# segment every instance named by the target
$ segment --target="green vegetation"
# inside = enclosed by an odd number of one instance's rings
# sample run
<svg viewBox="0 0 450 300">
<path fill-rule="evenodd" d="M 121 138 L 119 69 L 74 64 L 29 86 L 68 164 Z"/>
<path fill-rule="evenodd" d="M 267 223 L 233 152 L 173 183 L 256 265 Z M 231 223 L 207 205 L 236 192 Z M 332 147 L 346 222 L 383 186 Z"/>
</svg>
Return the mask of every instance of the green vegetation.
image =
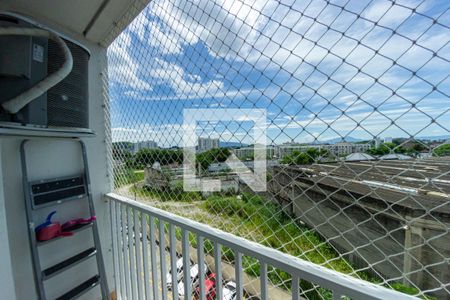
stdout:
<svg viewBox="0 0 450 300">
<path fill-rule="evenodd" d="M 139 168 L 143 168 L 147 166 L 152 166 L 155 162 L 159 162 L 162 166 L 164 165 L 168 165 L 176 163 L 177 164 L 182 164 L 183 160 L 183 153 L 181 150 L 161 149 L 153 149 L 145 148 L 138 151 L 133 157 L 132 161 L 133 167 Z"/>
<path fill-rule="evenodd" d="M 265 237 L 259 242 L 264 245 L 340 272 L 351 275 L 364 280 L 379 284 L 381 280 L 372 276 L 365 272 L 356 272 L 349 262 L 342 258 L 330 245 L 326 243 L 320 235 L 305 226 L 301 226 L 294 221 L 292 217 L 283 212 L 278 205 L 271 203 L 256 195 L 244 194 L 242 198 L 213 196 L 208 198 L 204 203 L 204 207 L 212 213 L 219 213 L 237 222 L 233 225 L 241 229 L 233 232 L 246 238 L 252 239 L 253 233 L 258 232 Z M 310 282 L 300 280 L 301 290 L 308 291 L 303 296 L 309 299 L 332 299 L 332 294 L 328 290 L 321 288 L 314 289 Z M 281 270 L 272 267 L 268 268 L 268 276 L 272 284 L 290 289 L 291 275 Z M 244 257 L 243 262 L 244 271 L 250 275 L 260 276 L 260 264 L 256 259 L 249 257 Z M 387 287 L 412 295 L 417 295 L 419 290 L 400 283 L 394 283 Z M 230 261 L 234 261 L 234 252 L 224 250 L 224 258 Z M 230 228 L 224 227 L 223 230 L 230 232 Z M 425 299 L 434 299 L 428 297 Z"/>
<path fill-rule="evenodd" d="M 208 214 L 189 214 L 189 218 L 205 223 L 227 232 L 232 232 L 237 235 L 260 243 L 264 245 L 323 266 L 373 283 L 380 284 L 381 280 L 364 272 L 355 271 L 349 262 L 343 258 L 316 232 L 295 222 L 292 217 L 282 211 L 279 206 L 257 195 L 249 194 L 244 194 L 240 197 L 236 196 L 226 196 L 219 194 L 214 194 L 198 204 Z M 315 287 L 309 281 L 300 280 L 300 288 L 305 292 L 302 296 L 310 300 L 327 299 L 332 299 L 332 294 L 329 290 L 319 287 Z M 268 278 L 273 285 L 290 290 L 291 286 L 291 275 L 279 269 L 269 266 L 268 271 Z M 243 255 L 243 271 L 252 276 L 260 276 L 260 265 L 257 259 Z M 386 287 L 411 295 L 417 295 L 420 291 L 412 287 L 407 286 L 401 283 L 393 283 Z M 233 264 L 236 256 L 233 250 L 222 246 L 222 259 Z M 205 239 L 204 244 L 205 253 L 214 255 L 214 246 L 212 241 Z M 189 240 L 192 247 L 197 248 L 196 234 L 189 233 Z M 176 226 L 176 233 L 177 239 L 181 240 L 181 229 Z M 424 299 L 434 299 L 429 296 Z"/>
<path fill-rule="evenodd" d="M 129 160 L 127 162 L 127 166 L 135 168 L 142 168 L 153 165 L 155 162 L 159 162 L 161 166 L 169 165 L 174 164 L 183 164 L 183 151 L 178 149 L 177 150 L 165 149 L 153 149 L 145 148 L 138 151 L 135 155 L 131 155 Z M 196 160 L 198 165 L 202 170 L 206 170 L 213 163 L 220 162 L 224 162 L 228 157 L 231 153 L 228 148 L 216 148 L 200 153 L 196 154 Z"/>
<path fill-rule="evenodd" d="M 383 143 L 377 148 L 373 147 L 366 151 L 368 154 L 375 155 L 384 155 L 392 153 L 404 154 L 407 151 L 403 147 L 393 143 Z"/>
<path fill-rule="evenodd" d="M 129 142 L 117 142 L 112 144 L 112 155 L 114 160 L 116 161 L 120 161 L 126 163 L 126 165 L 128 165 L 133 162 L 132 161 L 133 159 L 132 154 L 133 144 Z"/>
<path fill-rule="evenodd" d="M 141 198 L 148 198 L 164 202 L 168 201 L 187 202 L 199 201 L 204 200 L 203 195 L 199 192 L 186 192 L 183 190 L 183 186 L 182 182 L 177 182 L 168 188 L 163 190 L 144 186 L 144 187 L 140 188 L 136 187 L 131 187 L 130 190 L 134 193 Z"/>
<path fill-rule="evenodd" d="M 403 154 L 412 156 L 416 156 L 418 153 L 422 152 L 428 148 L 422 143 L 417 141 L 412 141 L 408 142 L 400 140 L 395 140 L 395 142 L 389 143 L 383 143 L 377 148 L 373 147 L 366 151 L 368 154 L 380 156 L 393 153 L 399 154 Z"/>
<path fill-rule="evenodd" d="M 144 170 L 134 170 L 134 173 L 136 181 L 140 181 L 144 180 L 144 176 L 145 174 Z"/>
<path fill-rule="evenodd" d="M 450 144 L 444 144 L 434 149 L 433 154 L 435 156 L 450 156 Z"/>
<path fill-rule="evenodd" d="M 410 295 L 418 295 L 420 291 L 419 290 L 419 289 L 413 287 L 407 286 L 401 283 L 395 282 L 396 283 L 391 283 L 390 286 L 385 286 L 388 287 L 389 287 L 397 291 Z M 424 296 L 419 298 L 429 300 L 434 300 L 437 298 L 428 296 Z"/>
<path fill-rule="evenodd" d="M 261 244 L 309 261 L 346 273 L 352 273 L 353 269 L 348 262 L 338 257 L 338 254 L 315 232 L 304 226 L 300 226 L 294 221 L 292 217 L 283 212 L 278 205 L 267 201 L 257 195 L 243 194 L 242 199 L 239 199 L 235 196 L 228 197 L 214 196 L 209 197 L 204 203 L 204 208 L 212 213 L 224 215 L 235 224 L 229 225 L 235 228 L 220 228 L 229 231 L 231 230 L 249 239 L 251 232 L 255 232 L 264 237 Z M 245 235 L 248 231 L 249 235 Z"/>
<path fill-rule="evenodd" d="M 139 150 L 134 156 L 131 152 L 132 144 L 129 145 L 125 142 L 122 142 L 113 144 L 113 158 L 123 164 L 116 168 L 115 173 L 115 186 L 118 187 L 128 184 L 135 183 L 144 179 L 144 174 L 143 169 L 148 166 L 152 166 L 156 161 L 162 166 L 162 170 L 170 177 L 173 175 L 169 169 L 164 167 L 172 164 L 181 165 L 183 162 L 183 151 L 178 149 L 174 150 L 170 149 L 154 149 L 146 148 Z M 231 152 L 228 148 L 217 148 L 196 154 L 197 166 L 200 172 L 205 172 L 212 163 L 223 162 L 228 158 Z M 225 175 L 230 171 L 222 170 L 221 173 Z"/>
<path fill-rule="evenodd" d="M 128 184 L 132 184 L 143 180 L 144 178 L 144 170 L 137 170 L 130 168 L 124 168 L 120 170 L 115 170 L 114 175 L 114 182 L 116 187 L 120 187 Z"/>
<path fill-rule="evenodd" d="M 320 158 L 328 155 L 328 151 L 324 149 L 318 150 L 320 149 L 314 148 L 310 148 L 303 152 L 296 150 L 292 152 L 292 154 L 284 156 L 281 161 L 282 164 L 297 165 L 306 165 L 311 164 L 316 161 Z"/>
<path fill-rule="evenodd" d="M 231 152 L 228 148 L 216 148 L 200 153 L 196 154 L 196 159 L 197 165 L 201 170 L 202 171 L 206 171 L 211 164 L 214 163 L 222 162 L 226 161 L 229 156 L 230 156 Z"/>
</svg>

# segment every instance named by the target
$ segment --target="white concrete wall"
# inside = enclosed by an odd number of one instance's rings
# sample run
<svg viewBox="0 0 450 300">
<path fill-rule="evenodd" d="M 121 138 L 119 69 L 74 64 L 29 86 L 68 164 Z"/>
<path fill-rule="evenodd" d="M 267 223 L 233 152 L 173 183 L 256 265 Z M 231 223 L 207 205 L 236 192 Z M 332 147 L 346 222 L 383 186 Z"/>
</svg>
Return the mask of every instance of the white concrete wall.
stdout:
<svg viewBox="0 0 450 300">
<path fill-rule="evenodd" d="M 34 286 L 23 191 L 19 147 L 23 137 L 0 137 L 0 283 L 1 299 L 37 299 Z M 90 128 L 97 133 L 96 137 L 83 139 L 87 146 L 91 180 L 91 186 L 101 238 L 106 270 L 110 290 L 114 289 L 112 277 L 113 269 L 111 251 L 111 238 L 109 220 L 109 206 L 102 198 L 102 194 L 110 191 L 111 183 L 108 175 L 107 160 L 106 129 L 103 106 L 105 94 L 103 90 L 102 72 L 106 70 L 106 49 L 91 43 L 76 35 L 66 31 L 65 34 L 79 41 L 88 47 L 91 53 L 89 65 Z M 73 141 L 49 139 L 33 139 L 27 147 L 29 155 L 29 170 L 31 179 L 40 179 L 73 175 L 81 171 L 81 155 L 78 144 Z M 88 230 L 83 233 L 51 244 L 41 253 L 42 264 L 49 265 L 57 262 L 89 247 L 92 242 Z M 94 260 L 88 260 L 66 274 L 62 274 L 52 278 L 49 285 L 49 297 L 59 295 L 80 283 L 96 271 Z M 64 207 L 58 207 L 55 220 L 64 221 L 73 217 L 85 216 L 86 206 L 82 204 L 71 203 Z M 100 299 L 99 289 L 95 288 L 82 299 Z M 43 210 L 41 218 L 44 220 L 49 210 Z"/>
<path fill-rule="evenodd" d="M 5 195 L 4 190 L 2 185 L 0 191 L 0 239 L 2 242 L 0 248 L 0 278 L 3 280 L 0 280 L 0 291 L 2 291 L 2 297 L 5 297 L 5 299 L 15 299 L 16 297 L 12 273 L 13 275 L 11 260 L 11 254 L 10 250 L 9 241 L 8 231 L 6 218 L 7 214 L 5 204 Z M 0 159 L 0 184 L 3 182 L 3 172 L 2 159 Z M 0 158 L 2 157 L 2 144 L 4 143 L 0 139 Z"/>
</svg>

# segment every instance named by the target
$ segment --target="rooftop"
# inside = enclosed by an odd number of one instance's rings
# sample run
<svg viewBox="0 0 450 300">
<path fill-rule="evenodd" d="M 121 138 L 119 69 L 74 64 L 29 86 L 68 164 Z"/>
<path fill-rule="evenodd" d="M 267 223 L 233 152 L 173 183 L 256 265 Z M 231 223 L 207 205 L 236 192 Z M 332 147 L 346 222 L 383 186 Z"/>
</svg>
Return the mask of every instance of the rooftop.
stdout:
<svg viewBox="0 0 450 300">
<path fill-rule="evenodd" d="M 370 206 L 384 206 L 392 204 L 399 210 L 404 211 L 413 216 L 422 216 L 426 210 L 432 215 L 439 214 L 446 214 L 446 219 L 450 220 L 450 208 L 447 204 L 450 196 L 450 158 L 431 158 L 423 160 L 414 160 L 366 161 L 320 164 L 314 164 L 310 166 L 300 166 L 280 167 L 292 177 L 293 182 L 306 184 L 324 193 L 328 190 L 338 191 L 352 197 L 351 201 L 355 199 Z"/>
</svg>

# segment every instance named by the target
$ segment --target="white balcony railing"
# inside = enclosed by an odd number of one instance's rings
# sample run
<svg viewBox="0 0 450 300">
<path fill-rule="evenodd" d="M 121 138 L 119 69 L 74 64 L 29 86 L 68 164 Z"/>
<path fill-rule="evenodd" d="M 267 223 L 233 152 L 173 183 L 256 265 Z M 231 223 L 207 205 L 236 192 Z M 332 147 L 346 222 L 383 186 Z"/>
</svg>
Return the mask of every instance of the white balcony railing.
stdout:
<svg viewBox="0 0 450 300">
<path fill-rule="evenodd" d="M 208 226 L 141 203 L 119 195 L 112 193 L 106 196 L 111 205 L 112 234 L 116 292 L 119 299 L 192 299 L 191 294 L 199 299 L 205 299 L 205 278 L 210 271 L 215 273 L 215 299 L 224 299 L 224 283 L 231 280 L 236 283 L 236 298 L 228 299 L 242 299 L 248 297 L 263 299 L 299 299 L 308 298 L 301 289 L 299 284 L 300 280 L 308 281 L 316 288 L 327 289 L 332 300 L 341 299 L 345 296 L 351 299 L 416 299 L 416 298 L 336 272 L 326 268 L 294 257 Z M 273 287 L 268 282 L 268 266 L 283 270 L 291 275 L 290 290 Z M 257 259 L 260 265 L 260 275 L 257 282 L 248 283 L 249 277 L 243 272 L 242 259 L 244 255 Z M 180 258 L 184 266 L 198 263 L 199 274 L 197 279 L 198 287 L 192 285 L 188 279 L 192 273 L 192 268 L 180 268 Z M 221 262 L 222 247 L 227 247 L 234 252 L 234 266 Z M 204 251 L 206 239 L 214 245 L 213 253 L 209 254 Z M 179 272 L 167 273 L 171 270 L 177 270 L 177 259 Z M 168 286 L 168 280 L 173 283 L 170 289 Z M 195 241 L 191 240 L 194 235 Z M 196 249 L 192 247 L 195 243 Z"/>
</svg>

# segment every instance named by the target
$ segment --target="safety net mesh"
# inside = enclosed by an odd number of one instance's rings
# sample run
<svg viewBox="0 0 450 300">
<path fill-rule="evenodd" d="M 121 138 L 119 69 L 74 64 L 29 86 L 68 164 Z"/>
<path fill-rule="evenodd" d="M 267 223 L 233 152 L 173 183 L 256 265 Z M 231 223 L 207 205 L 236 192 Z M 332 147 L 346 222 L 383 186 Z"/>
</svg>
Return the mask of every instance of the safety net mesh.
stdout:
<svg viewBox="0 0 450 300">
<path fill-rule="evenodd" d="M 111 136 L 111 165 L 116 193 L 203 223 L 340 272 L 413 295 L 431 299 L 450 299 L 450 163 L 450 3 L 444 0 L 334 0 L 282 1 L 260 0 L 155 0 L 150 2 L 108 48 L 109 103 L 108 108 Z M 275 268 L 269 268 L 269 284 L 281 290 L 290 291 L 290 275 Z M 313 284 L 302 283 L 301 296 L 308 299 L 330 299 L 328 292 Z M 261 272 L 257 260 L 243 256 L 244 273 L 256 281 Z M 255 190 L 248 179 L 263 160 L 265 188 Z M 186 162 L 193 168 L 190 175 L 205 183 L 186 189 Z M 232 265 L 236 257 L 224 248 L 222 261 Z M 261 112 L 264 116 L 263 123 L 253 117 Z M 256 125 L 265 136 L 255 134 Z"/>
</svg>

